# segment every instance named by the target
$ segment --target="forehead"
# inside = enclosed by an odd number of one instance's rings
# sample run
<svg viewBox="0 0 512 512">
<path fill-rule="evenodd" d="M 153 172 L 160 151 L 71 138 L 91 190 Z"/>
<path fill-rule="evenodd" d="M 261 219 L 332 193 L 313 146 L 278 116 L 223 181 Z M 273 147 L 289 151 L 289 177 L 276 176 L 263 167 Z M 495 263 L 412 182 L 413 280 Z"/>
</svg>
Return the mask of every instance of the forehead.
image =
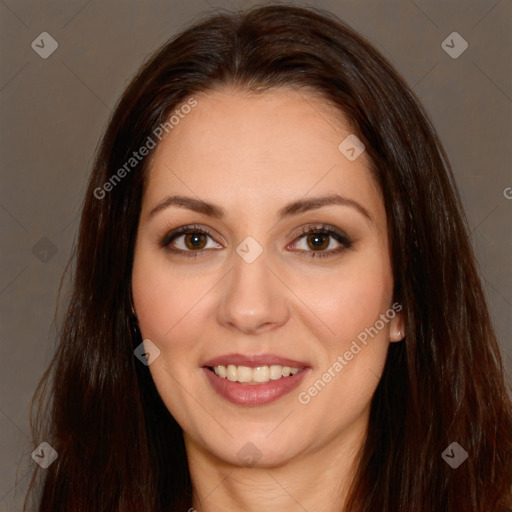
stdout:
<svg viewBox="0 0 512 512">
<path fill-rule="evenodd" d="M 321 97 L 305 90 L 282 88 L 251 95 L 238 89 L 230 89 L 199 94 L 194 97 L 198 104 L 180 119 L 154 151 L 149 168 L 148 183 L 144 198 L 144 211 L 170 193 L 193 195 L 217 203 L 238 205 L 246 210 L 252 205 L 268 208 L 273 203 L 277 205 L 309 195 L 339 193 L 370 204 L 377 214 L 382 213 L 379 191 L 371 175 L 369 158 L 365 152 L 352 162 L 340 151 L 339 146 L 353 131 L 339 110 Z"/>
</svg>

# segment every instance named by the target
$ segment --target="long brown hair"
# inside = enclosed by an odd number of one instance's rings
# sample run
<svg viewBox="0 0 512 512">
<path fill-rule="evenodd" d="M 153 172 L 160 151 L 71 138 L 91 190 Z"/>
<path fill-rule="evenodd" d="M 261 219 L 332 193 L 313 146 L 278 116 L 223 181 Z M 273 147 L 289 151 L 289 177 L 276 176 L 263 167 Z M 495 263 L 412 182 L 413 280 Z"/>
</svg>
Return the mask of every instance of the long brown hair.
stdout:
<svg viewBox="0 0 512 512">
<path fill-rule="evenodd" d="M 47 470 L 36 469 L 31 484 L 38 512 L 118 512 L 185 510 L 191 506 L 192 491 L 181 429 L 161 400 L 147 367 L 138 362 L 132 352 L 142 341 L 131 320 L 131 276 L 135 239 L 148 164 L 147 157 L 100 199 L 98 191 L 182 102 L 196 93 L 234 85 L 256 92 L 282 86 L 318 92 L 344 115 L 365 145 L 385 203 L 395 285 L 395 300 L 403 304 L 407 337 L 403 343 L 391 343 L 384 371 L 372 401 L 369 427 L 346 507 L 347 511 L 368 512 L 491 512 L 512 507 L 512 409 L 496 338 L 477 271 L 465 218 L 448 159 L 428 116 L 404 80 L 372 45 L 337 18 L 324 10 L 275 5 L 238 12 L 219 12 L 195 24 L 168 42 L 148 60 L 127 88 L 115 109 L 98 150 L 81 216 L 72 292 L 55 356 L 34 397 L 38 422 L 33 422 L 34 442 L 48 441 L 60 455 Z M 440 455 L 454 441 L 465 449 L 469 458 L 455 470 Z"/>
</svg>

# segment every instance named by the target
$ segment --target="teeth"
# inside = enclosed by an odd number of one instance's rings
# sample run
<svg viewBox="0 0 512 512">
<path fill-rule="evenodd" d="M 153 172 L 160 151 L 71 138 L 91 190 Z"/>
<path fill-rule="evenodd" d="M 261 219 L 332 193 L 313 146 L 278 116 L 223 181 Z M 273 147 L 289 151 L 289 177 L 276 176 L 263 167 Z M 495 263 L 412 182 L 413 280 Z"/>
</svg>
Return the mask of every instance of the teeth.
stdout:
<svg viewBox="0 0 512 512">
<path fill-rule="evenodd" d="M 282 377 L 282 367 L 279 365 L 271 365 L 269 369 L 270 379 L 272 380 L 276 380 Z"/>
<path fill-rule="evenodd" d="M 228 365 L 227 370 L 227 379 L 231 381 L 236 381 L 238 376 L 237 367 L 233 365 Z"/>
<path fill-rule="evenodd" d="M 251 368 L 245 367 L 240 367 L 232 366 L 235 370 L 235 376 L 238 377 L 234 380 L 238 380 L 240 382 L 249 382 L 253 380 L 253 373 Z"/>
<path fill-rule="evenodd" d="M 230 365 L 226 366 L 220 365 L 213 367 L 215 374 L 222 378 L 226 378 L 230 381 L 235 382 L 254 384 L 265 383 L 271 380 L 275 380 L 292 375 L 295 375 L 301 368 L 293 368 L 286 366 L 277 365 L 252 367 Z"/>
</svg>

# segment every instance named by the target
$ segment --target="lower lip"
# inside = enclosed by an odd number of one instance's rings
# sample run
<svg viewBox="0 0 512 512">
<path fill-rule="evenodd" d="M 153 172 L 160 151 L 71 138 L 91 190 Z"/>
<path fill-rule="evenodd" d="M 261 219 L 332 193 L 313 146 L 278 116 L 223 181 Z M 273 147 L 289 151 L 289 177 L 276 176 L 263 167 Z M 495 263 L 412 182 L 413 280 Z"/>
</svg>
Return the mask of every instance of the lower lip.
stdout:
<svg viewBox="0 0 512 512">
<path fill-rule="evenodd" d="M 309 372 L 310 368 L 306 368 L 301 370 L 294 375 L 270 381 L 266 383 L 252 385 L 232 381 L 218 376 L 212 371 L 204 367 L 207 379 L 218 394 L 234 404 L 255 406 L 262 405 L 275 401 L 297 388 L 304 377 Z"/>
</svg>

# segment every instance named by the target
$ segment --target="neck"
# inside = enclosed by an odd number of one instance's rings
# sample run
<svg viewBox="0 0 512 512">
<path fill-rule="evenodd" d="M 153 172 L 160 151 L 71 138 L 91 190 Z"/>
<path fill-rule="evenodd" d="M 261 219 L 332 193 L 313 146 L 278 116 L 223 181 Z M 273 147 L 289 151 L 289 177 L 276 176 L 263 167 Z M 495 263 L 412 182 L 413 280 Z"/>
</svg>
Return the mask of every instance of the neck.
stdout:
<svg viewBox="0 0 512 512">
<path fill-rule="evenodd" d="M 325 512 L 338 512 L 343 509 L 358 459 L 358 453 L 364 440 L 360 428 L 352 428 L 350 432 L 344 432 L 323 446 L 311 450 L 307 450 L 292 459 L 271 467 L 241 467 L 222 460 L 211 453 L 206 451 L 184 432 L 184 436 L 193 488 L 193 508 L 199 512 L 238 512 L 242 510 L 249 512 L 259 512 L 263 510 L 277 510 L 284 512 L 303 510 L 321 510 Z"/>
</svg>

